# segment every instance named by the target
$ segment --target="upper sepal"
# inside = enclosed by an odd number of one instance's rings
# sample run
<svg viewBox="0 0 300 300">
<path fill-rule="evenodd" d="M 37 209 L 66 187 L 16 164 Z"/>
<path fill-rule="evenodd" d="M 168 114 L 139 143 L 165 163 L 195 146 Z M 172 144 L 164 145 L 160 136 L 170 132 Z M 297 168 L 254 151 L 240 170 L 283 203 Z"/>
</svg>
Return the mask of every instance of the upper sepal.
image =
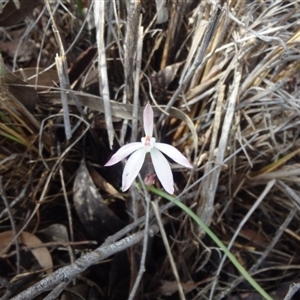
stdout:
<svg viewBox="0 0 300 300">
<path fill-rule="evenodd" d="M 153 133 L 153 119 L 154 117 L 152 108 L 150 104 L 148 103 L 145 108 L 143 114 L 143 122 L 145 134 L 147 136 L 152 137 Z"/>
</svg>

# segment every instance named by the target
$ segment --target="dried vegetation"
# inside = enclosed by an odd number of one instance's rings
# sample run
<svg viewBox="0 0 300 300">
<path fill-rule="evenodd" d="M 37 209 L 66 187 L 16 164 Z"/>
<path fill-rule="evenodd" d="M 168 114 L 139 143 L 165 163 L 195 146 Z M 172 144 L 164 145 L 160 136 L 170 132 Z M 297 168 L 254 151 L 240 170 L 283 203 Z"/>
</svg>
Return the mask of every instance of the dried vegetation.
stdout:
<svg viewBox="0 0 300 300">
<path fill-rule="evenodd" d="M 144 205 L 145 195 L 134 186 L 129 193 L 120 194 L 122 165 L 105 169 L 103 165 L 120 145 L 141 138 L 141 109 L 149 100 L 155 108 L 157 139 L 177 146 L 194 164 L 194 171 L 173 168 L 177 195 L 212 229 L 273 299 L 283 299 L 291 283 L 299 281 L 300 251 L 299 213 L 300 203 L 300 131 L 299 127 L 300 107 L 300 1 L 245 1 L 125 1 L 121 0 L 95 1 L 94 7 L 86 1 L 25 1 L 1 1 L 0 24 L 1 28 L 0 171 L 0 299 L 21 299 L 19 293 L 39 282 L 43 276 L 71 263 L 87 251 L 91 251 L 103 243 L 108 247 L 128 233 L 135 233 L 132 243 L 116 249 L 115 255 L 99 264 L 90 263 L 75 281 L 59 279 L 60 285 L 48 285 L 53 291 L 47 296 L 46 290 L 39 289 L 40 298 L 51 299 L 61 293 L 60 299 L 115 299 L 127 299 L 136 279 L 142 248 Z M 146 271 L 136 293 L 136 299 L 179 299 L 184 293 L 186 299 L 260 299 L 213 243 L 180 209 L 171 206 L 161 214 L 180 280 L 180 285 L 176 280 L 159 233 L 149 237 Z M 125 227 L 125 231 L 109 240 L 105 240 Z M 150 214 L 150 227 L 156 219 Z M 164 207 L 164 200 L 160 198 L 159 207 Z M 17 9 L 18 3 L 27 9 Z M 151 195 L 153 201 L 158 197 Z"/>
</svg>

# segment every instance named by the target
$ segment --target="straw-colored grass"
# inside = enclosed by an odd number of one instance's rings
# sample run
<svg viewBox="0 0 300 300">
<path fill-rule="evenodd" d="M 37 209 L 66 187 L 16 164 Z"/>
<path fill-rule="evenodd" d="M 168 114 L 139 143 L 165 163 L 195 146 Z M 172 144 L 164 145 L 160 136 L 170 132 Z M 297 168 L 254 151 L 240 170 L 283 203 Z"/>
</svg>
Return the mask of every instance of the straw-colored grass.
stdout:
<svg viewBox="0 0 300 300">
<path fill-rule="evenodd" d="M 122 167 L 104 168 L 104 164 L 121 145 L 138 140 L 142 134 L 141 117 L 142 107 L 149 101 L 155 110 L 155 133 L 157 140 L 175 145 L 194 165 L 193 172 L 173 166 L 177 198 L 192 210 L 230 250 L 237 260 L 273 299 L 283 299 L 290 283 L 299 282 L 299 235 L 300 181 L 299 160 L 300 134 L 299 126 L 300 106 L 300 1 L 245 1 L 138 1 L 95 1 L 96 5 L 85 7 L 85 1 L 62 1 L 56 5 L 49 3 L 36 7 L 18 27 L 21 33 L 16 36 L 15 27 L 4 27 L 1 33 L 0 45 L 2 49 L 0 107 L 0 186 L 3 190 L 0 215 L 1 232 L 13 230 L 15 236 L 25 231 L 40 237 L 43 243 L 52 242 L 51 254 L 54 268 L 68 265 L 81 255 L 77 253 L 95 246 L 90 240 L 100 244 L 109 236 L 127 224 L 132 224 L 132 230 L 144 223 L 146 190 L 134 184 L 128 193 L 121 195 L 120 186 Z M 161 216 L 168 238 L 167 256 L 159 234 L 149 239 L 145 273 L 135 293 L 137 299 L 176 299 L 219 299 L 223 297 L 249 299 L 256 293 L 199 226 L 183 210 L 168 207 Z M 85 271 L 76 284 L 68 287 L 72 293 L 81 283 L 86 289 L 95 284 L 99 298 L 125 299 L 134 285 L 138 273 L 142 244 L 131 246 L 125 254 L 115 255 L 107 264 L 110 270 L 105 281 L 95 270 Z M 31 275 L 41 268 L 37 261 L 34 268 L 23 262 L 22 240 L 16 238 L 8 243 L 0 255 L 0 299 L 9 299 L 24 290 L 12 282 L 28 279 L 27 288 L 38 282 L 40 278 Z M 95 185 L 82 189 L 82 198 L 76 196 L 74 182 L 80 182 L 87 182 L 91 176 Z M 62 224 L 66 233 L 63 238 L 48 229 Z M 88 165 L 83 174 L 77 173 L 82 160 Z M 150 226 L 156 220 L 150 210 Z M 68 283 L 53 292 L 61 293 Z M 66 252 L 58 251 L 58 241 Z M 151 201 L 159 196 L 150 193 Z M 164 200 L 160 199 L 159 206 L 164 207 Z M 81 287 L 82 298 L 87 296 Z M 158 181 L 155 188 L 161 188 Z"/>
</svg>

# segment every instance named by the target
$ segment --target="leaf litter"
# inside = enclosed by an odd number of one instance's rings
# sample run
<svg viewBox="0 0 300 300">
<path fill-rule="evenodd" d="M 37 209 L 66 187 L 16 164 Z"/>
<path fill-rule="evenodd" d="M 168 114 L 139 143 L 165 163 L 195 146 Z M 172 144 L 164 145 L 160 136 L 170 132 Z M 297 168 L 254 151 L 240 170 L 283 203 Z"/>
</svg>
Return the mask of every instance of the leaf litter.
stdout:
<svg viewBox="0 0 300 300">
<path fill-rule="evenodd" d="M 26 10 L 22 9 L 26 1 L 11 1 L 1 2 L 0 22 L 1 26 L 0 145 L 0 178 L 3 189 L 0 207 L 0 235 L 1 247 L 0 264 L 0 299 L 10 299 L 38 283 L 44 274 L 68 265 L 102 244 L 108 247 L 127 234 L 137 234 L 143 229 L 146 194 L 134 185 L 128 193 L 120 193 L 122 163 L 108 169 L 102 167 L 121 146 L 140 138 L 143 133 L 141 119 L 143 108 L 148 102 L 152 103 L 156 120 L 155 135 L 158 140 L 175 146 L 195 164 L 193 172 L 173 167 L 176 194 L 212 229 L 273 299 L 296 299 L 299 286 L 299 169 L 299 135 L 300 1 L 294 1 L 122 1 L 99 1 L 94 8 L 91 1 L 48 1 L 27 5 Z M 183 293 L 178 293 L 178 283 L 175 279 L 160 233 L 149 237 L 144 275 L 135 296 L 139 299 L 223 299 L 260 299 L 209 239 L 183 212 L 173 207 L 163 212 L 162 217 Z M 93 264 L 73 281 L 58 286 L 47 296 L 65 299 L 71 295 L 81 299 L 127 299 L 138 273 L 142 244 L 134 242 L 129 246 L 100 264 Z M 49 230 L 53 226 L 67 230 L 67 237 L 57 241 L 58 233 Z M 56 52 L 62 64 L 59 73 L 55 66 Z M 157 222 L 150 211 L 150 226 Z M 159 206 L 164 207 L 164 200 L 160 199 Z"/>
</svg>

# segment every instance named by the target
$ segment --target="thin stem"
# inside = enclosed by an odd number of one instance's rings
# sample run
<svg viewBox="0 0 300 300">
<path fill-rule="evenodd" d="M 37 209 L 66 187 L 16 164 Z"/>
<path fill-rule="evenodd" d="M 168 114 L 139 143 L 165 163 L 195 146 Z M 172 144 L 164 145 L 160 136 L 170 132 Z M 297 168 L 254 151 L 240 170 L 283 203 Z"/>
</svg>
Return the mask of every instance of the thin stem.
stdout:
<svg viewBox="0 0 300 300">
<path fill-rule="evenodd" d="M 144 272 L 145 272 L 145 264 L 147 251 L 148 245 L 149 225 L 149 220 L 150 200 L 150 196 L 142 180 L 141 180 L 144 191 L 146 204 L 145 221 L 144 237 L 143 244 L 143 249 L 141 258 L 140 263 L 139 271 L 137 276 L 133 287 L 130 293 L 128 300 L 133 300 L 136 294 L 141 280 Z"/>
</svg>

